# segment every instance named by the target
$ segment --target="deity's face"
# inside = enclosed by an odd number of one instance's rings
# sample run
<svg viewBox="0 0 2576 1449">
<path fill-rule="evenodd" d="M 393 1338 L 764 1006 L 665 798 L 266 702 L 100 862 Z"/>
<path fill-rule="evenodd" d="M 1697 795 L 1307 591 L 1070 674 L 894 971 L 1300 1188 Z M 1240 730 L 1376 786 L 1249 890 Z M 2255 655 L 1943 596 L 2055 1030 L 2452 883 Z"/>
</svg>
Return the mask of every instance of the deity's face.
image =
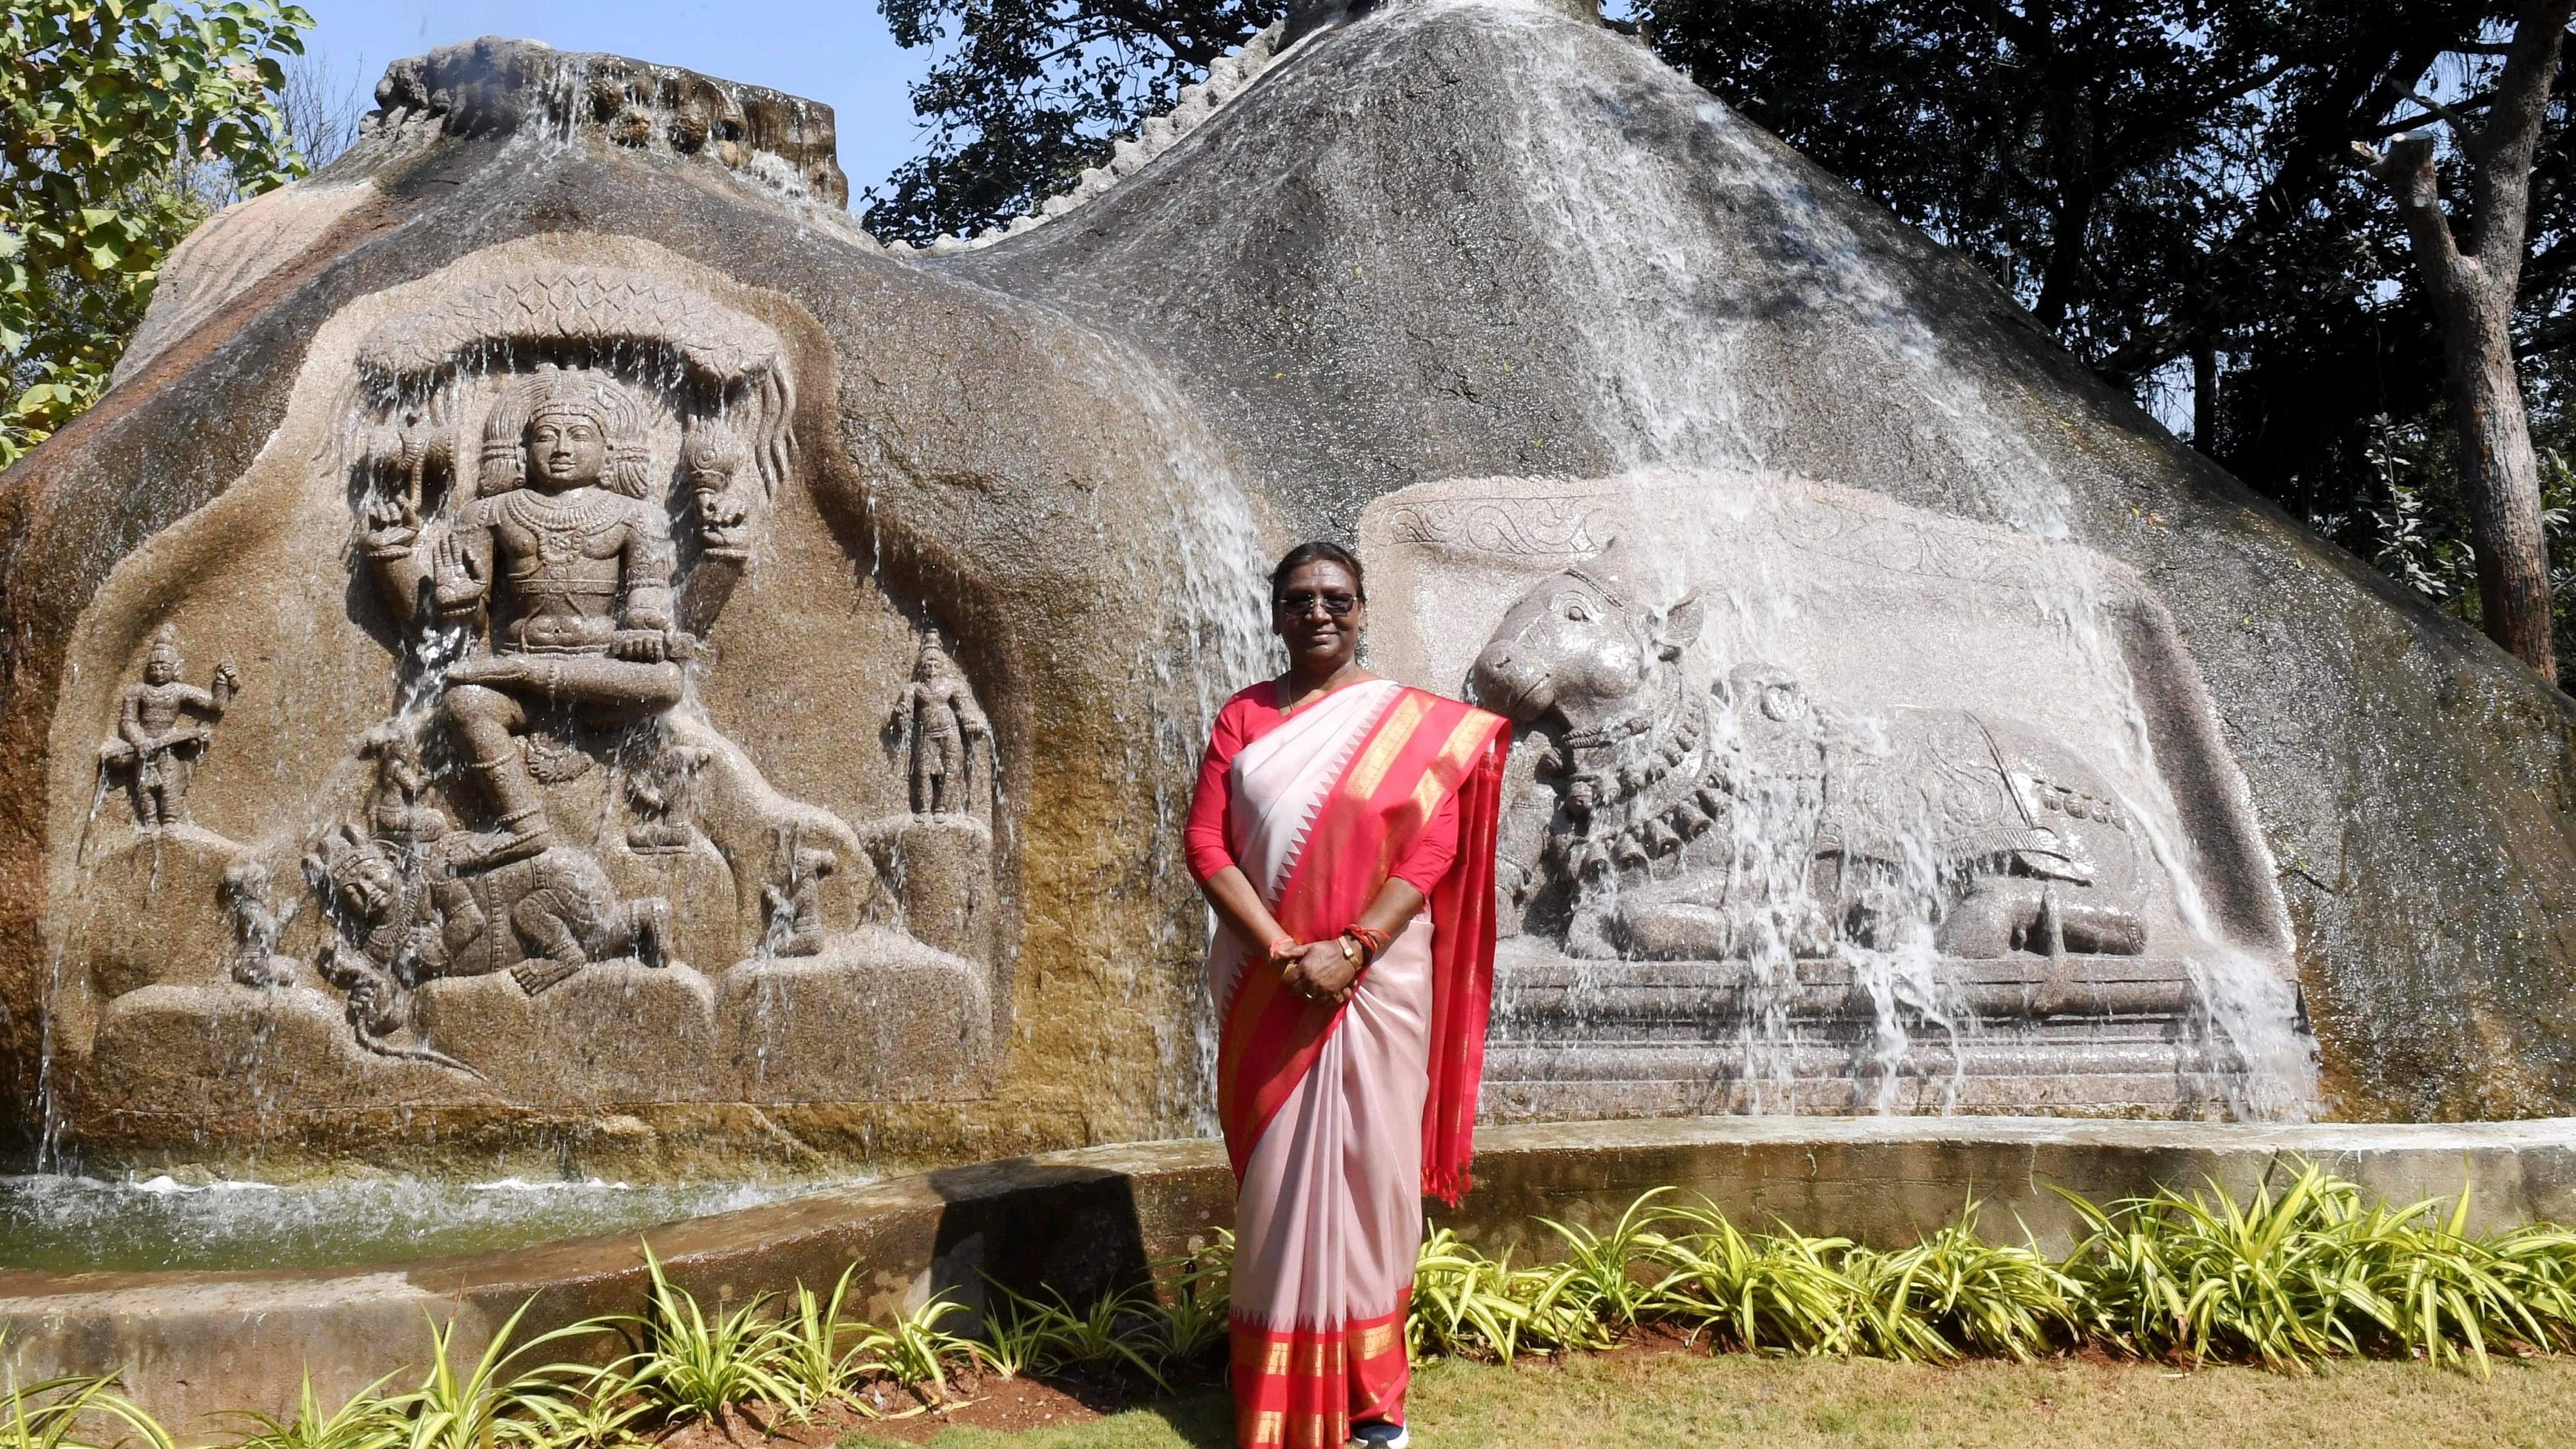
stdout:
<svg viewBox="0 0 2576 1449">
<path fill-rule="evenodd" d="M 171 683 L 178 677 L 179 663 L 175 657 L 165 652 L 155 651 L 148 657 L 144 672 L 144 679 L 149 685 L 162 686 Z"/>
<path fill-rule="evenodd" d="M 372 923 L 382 920 L 389 913 L 400 892 L 400 882 L 391 865 L 379 858 L 368 857 L 349 862 L 333 875 L 345 908 L 356 920 Z"/>
<path fill-rule="evenodd" d="M 527 433 L 529 484 L 550 492 L 596 485 L 604 474 L 610 451 L 604 420 L 586 412 L 547 410 L 532 418 Z"/>
</svg>

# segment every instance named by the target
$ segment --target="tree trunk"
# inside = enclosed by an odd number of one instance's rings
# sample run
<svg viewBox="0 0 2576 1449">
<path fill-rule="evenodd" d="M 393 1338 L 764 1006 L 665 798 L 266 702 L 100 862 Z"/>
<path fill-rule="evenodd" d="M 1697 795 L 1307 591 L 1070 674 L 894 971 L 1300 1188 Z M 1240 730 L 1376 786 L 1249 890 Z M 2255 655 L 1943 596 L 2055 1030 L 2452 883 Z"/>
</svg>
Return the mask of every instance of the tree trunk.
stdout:
<svg viewBox="0 0 2576 1449">
<path fill-rule="evenodd" d="M 2383 154 L 2361 147 L 2377 175 L 2388 183 L 2443 336 L 2462 486 L 2471 516 L 2483 628 L 2490 638 L 2554 681 L 2553 617 L 2538 472 L 2513 356 L 2510 324 L 2524 259 L 2534 157 L 2574 0 L 2523 0 L 2483 128 L 2469 133 L 2461 117 L 2430 102 L 2421 103 L 2448 123 L 2469 162 L 2468 235 L 2458 237 L 2442 207 L 2432 134 L 2422 130 L 2396 139 Z"/>
<path fill-rule="evenodd" d="M 2497 644 L 2554 680 L 2553 614 L 2539 475 L 2513 356 L 2509 324 L 2512 299 L 2480 287 L 2461 299 L 2443 326 L 2448 377 L 2446 391 L 2453 411 L 2459 463 L 2473 528 L 2482 628 Z"/>
</svg>

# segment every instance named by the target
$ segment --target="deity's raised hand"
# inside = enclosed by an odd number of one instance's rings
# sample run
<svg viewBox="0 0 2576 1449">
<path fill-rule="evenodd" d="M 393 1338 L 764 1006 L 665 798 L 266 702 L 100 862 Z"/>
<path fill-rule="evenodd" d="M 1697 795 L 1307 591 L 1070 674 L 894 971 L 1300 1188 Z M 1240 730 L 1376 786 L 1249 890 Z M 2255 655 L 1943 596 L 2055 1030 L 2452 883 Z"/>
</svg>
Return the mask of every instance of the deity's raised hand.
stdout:
<svg viewBox="0 0 2576 1449">
<path fill-rule="evenodd" d="M 442 611 L 457 612 L 470 608 L 484 597 L 486 587 L 475 557 L 452 532 L 441 538 L 435 549 L 433 569 L 435 598 Z"/>
<path fill-rule="evenodd" d="M 376 557 L 390 557 L 408 553 L 418 536 L 419 520 L 408 498 L 398 493 L 377 499 L 367 506 L 364 541 L 369 554 Z"/>
</svg>

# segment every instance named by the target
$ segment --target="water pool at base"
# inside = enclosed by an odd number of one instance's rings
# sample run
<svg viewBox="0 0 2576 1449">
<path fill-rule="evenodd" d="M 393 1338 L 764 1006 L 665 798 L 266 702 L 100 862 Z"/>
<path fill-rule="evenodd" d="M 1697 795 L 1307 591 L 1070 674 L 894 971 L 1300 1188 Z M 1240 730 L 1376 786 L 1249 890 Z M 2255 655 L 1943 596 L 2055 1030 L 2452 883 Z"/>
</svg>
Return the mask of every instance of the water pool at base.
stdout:
<svg viewBox="0 0 2576 1449">
<path fill-rule="evenodd" d="M 292 1185 L 229 1179 L 191 1185 L 169 1176 L 121 1180 L 62 1174 L 0 1175 L 0 1268 L 60 1273 L 178 1269 L 245 1270 L 379 1264 L 641 1230 L 677 1220 L 747 1208 L 866 1179 L 856 1178 L 638 1184 L 600 1179 L 539 1181 L 512 1177 L 471 1183 L 388 1176 Z"/>
</svg>

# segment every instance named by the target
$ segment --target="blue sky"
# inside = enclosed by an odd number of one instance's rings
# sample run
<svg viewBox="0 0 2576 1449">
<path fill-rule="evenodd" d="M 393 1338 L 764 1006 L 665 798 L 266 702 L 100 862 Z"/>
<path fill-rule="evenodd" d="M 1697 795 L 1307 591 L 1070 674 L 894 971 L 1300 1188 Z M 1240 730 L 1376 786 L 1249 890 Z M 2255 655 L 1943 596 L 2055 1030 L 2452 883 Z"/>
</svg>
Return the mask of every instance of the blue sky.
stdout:
<svg viewBox="0 0 2576 1449">
<path fill-rule="evenodd" d="M 926 66 L 930 53 L 898 49 L 870 0 L 836 3 L 831 0 L 299 0 L 318 23 L 307 39 L 307 51 L 344 83 L 355 78 L 368 93 L 388 61 L 487 33 L 540 40 L 562 49 L 606 51 L 771 87 L 828 104 L 836 111 L 840 158 L 855 193 L 878 181 L 915 150 L 918 135 L 905 88 Z"/>
</svg>

